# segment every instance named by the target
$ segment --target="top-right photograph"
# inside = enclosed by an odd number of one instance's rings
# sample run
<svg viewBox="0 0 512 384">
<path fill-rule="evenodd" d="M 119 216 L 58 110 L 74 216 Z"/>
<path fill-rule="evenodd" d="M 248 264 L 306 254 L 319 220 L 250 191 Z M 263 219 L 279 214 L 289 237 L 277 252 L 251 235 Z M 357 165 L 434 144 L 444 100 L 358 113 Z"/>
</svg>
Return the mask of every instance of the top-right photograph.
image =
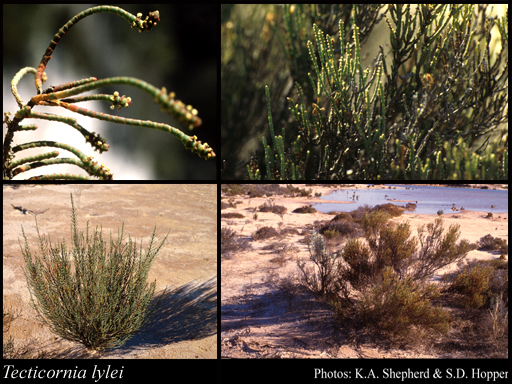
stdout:
<svg viewBox="0 0 512 384">
<path fill-rule="evenodd" d="M 222 180 L 508 180 L 508 6 L 487 4 L 330 4 L 263 5 L 230 4 L 221 6 L 221 82 Z"/>
</svg>

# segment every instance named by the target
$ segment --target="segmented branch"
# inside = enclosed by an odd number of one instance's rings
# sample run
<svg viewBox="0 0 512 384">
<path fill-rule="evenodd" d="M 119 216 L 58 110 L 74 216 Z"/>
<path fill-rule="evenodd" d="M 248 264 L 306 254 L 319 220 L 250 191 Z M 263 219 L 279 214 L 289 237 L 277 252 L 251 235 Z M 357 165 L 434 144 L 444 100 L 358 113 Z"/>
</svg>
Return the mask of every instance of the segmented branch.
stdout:
<svg viewBox="0 0 512 384">
<path fill-rule="evenodd" d="M 198 115 L 198 111 L 191 106 L 185 104 L 179 100 L 175 100 L 175 93 L 171 92 L 168 96 L 165 88 L 159 89 L 144 81 L 133 77 L 113 77 L 90 82 L 86 84 L 65 90 L 46 94 L 40 94 L 33 97 L 31 100 L 35 105 L 41 101 L 61 99 L 80 94 L 98 88 L 115 85 L 128 85 L 136 87 L 148 93 L 162 108 L 188 127 L 190 129 L 201 126 L 202 122 Z"/>
<path fill-rule="evenodd" d="M 99 6 L 90 8 L 76 15 L 60 28 L 48 46 L 38 67 L 35 81 L 35 85 L 39 95 L 43 92 L 42 85 L 42 74 L 52 56 L 53 53 L 60 40 L 69 29 L 79 21 L 86 17 L 96 13 L 114 13 L 126 19 L 130 23 L 132 28 L 138 27 L 140 33 L 141 31 L 147 30 L 149 31 L 160 20 L 158 11 L 150 12 L 148 16 L 144 19 L 140 12 L 136 16 L 116 6 Z"/>
<path fill-rule="evenodd" d="M 115 123 L 150 128 L 170 133 L 179 139 L 184 144 L 186 148 L 206 159 L 212 158 L 216 156 L 211 147 L 206 143 L 201 143 L 196 136 L 188 136 L 178 129 L 165 124 L 148 121 L 118 117 L 90 110 L 83 108 L 57 100 L 57 105 L 61 106 L 71 111 L 87 116 Z"/>
</svg>

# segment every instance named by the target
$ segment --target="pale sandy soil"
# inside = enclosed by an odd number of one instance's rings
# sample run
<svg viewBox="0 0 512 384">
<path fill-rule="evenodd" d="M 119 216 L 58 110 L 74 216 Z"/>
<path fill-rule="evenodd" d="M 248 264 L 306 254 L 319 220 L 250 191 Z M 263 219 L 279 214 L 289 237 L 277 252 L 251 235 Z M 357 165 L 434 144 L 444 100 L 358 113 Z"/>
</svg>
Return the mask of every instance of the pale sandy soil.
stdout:
<svg viewBox="0 0 512 384">
<path fill-rule="evenodd" d="M 187 359 L 206 358 L 213 359 L 217 357 L 217 185 L 85 185 L 20 185 L 3 187 L 3 308 L 22 315 L 12 323 L 9 332 L 3 336 L 5 340 L 12 336 L 16 347 L 28 347 L 34 352 L 47 351 L 61 358 L 116 358 Z M 33 211 L 45 211 L 37 215 L 40 234 L 49 234 L 54 245 L 64 239 L 70 248 L 70 193 L 82 189 L 77 215 L 79 231 L 85 231 L 86 222 L 90 219 L 90 231 L 103 225 L 104 239 L 108 241 L 110 229 L 115 240 L 124 220 L 125 236 L 129 235 L 139 243 L 141 237 L 146 250 L 155 224 L 157 228 L 157 241 L 163 239 L 167 231 L 171 230 L 166 242 L 155 259 L 148 277 L 149 282 L 156 280 L 155 296 L 166 290 L 161 306 L 147 326 L 137 335 L 120 348 L 108 351 L 100 355 L 91 355 L 80 345 L 61 339 L 35 319 L 35 311 L 29 306 L 30 296 L 22 268 L 24 261 L 18 242 L 21 237 L 22 224 L 33 252 L 37 251 L 37 236 L 34 215 L 13 209 L 12 204 Z"/>
<path fill-rule="evenodd" d="M 294 209 L 310 203 L 316 199 L 275 197 L 274 204 L 286 206 L 287 212 L 282 219 L 274 213 L 257 212 L 258 220 L 253 219 L 254 210 L 269 198 L 229 197 L 240 203 L 234 208 L 223 209 L 221 213 L 238 212 L 244 215 L 244 219 L 222 219 L 222 228 L 229 227 L 243 239 L 247 239 L 253 248 L 222 258 L 221 273 L 221 353 L 223 358 L 444 358 L 485 357 L 458 351 L 440 353 L 427 347 L 408 349 L 390 349 L 386 346 L 362 341 L 366 339 L 346 335 L 334 321 L 330 307 L 317 301 L 310 292 L 298 286 L 299 270 L 295 261 L 304 258 L 308 266 L 313 265 L 309 258 L 308 245 L 298 241 L 304 238 L 304 234 L 287 234 L 285 238 L 252 241 L 252 234 L 261 227 L 270 226 L 279 229 L 297 229 L 299 233 L 316 221 L 330 220 L 333 216 L 317 212 L 313 214 L 301 214 L 291 213 Z M 474 243 L 487 234 L 508 240 L 508 214 L 500 214 L 501 218 L 487 219 L 487 212 L 465 212 L 445 215 L 444 225 L 446 229 L 452 224 L 460 224 L 462 238 Z M 392 220 L 397 221 L 408 220 L 411 226 L 413 236 L 417 235 L 416 229 L 420 225 L 433 222 L 438 215 L 409 214 Z M 468 253 L 467 260 L 499 258 L 499 254 L 475 250 Z M 442 274 L 456 269 L 456 265 L 449 265 L 431 279 L 436 282 Z M 331 189 L 313 187 L 314 191 L 326 195 Z M 274 243 L 274 249 L 264 248 Z"/>
</svg>

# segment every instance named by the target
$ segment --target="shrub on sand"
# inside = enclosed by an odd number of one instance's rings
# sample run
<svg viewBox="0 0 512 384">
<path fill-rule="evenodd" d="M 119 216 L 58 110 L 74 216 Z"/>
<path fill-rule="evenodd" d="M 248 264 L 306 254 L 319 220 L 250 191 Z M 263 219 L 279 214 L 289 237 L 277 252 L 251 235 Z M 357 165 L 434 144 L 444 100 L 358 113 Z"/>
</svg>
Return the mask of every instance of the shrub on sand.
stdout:
<svg viewBox="0 0 512 384">
<path fill-rule="evenodd" d="M 148 285 L 146 282 L 151 264 L 166 240 L 167 235 L 158 246 L 154 244 L 156 226 L 153 232 L 148 249 L 143 256 L 141 244 L 139 253 L 135 243 L 129 238 L 128 243 L 123 242 L 124 232 L 119 233 L 115 242 L 110 235 L 110 246 L 108 250 L 102 236 L 102 231 L 96 231 L 90 237 L 88 223 L 86 234 L 78 231 L 76 213 L 71 195 L 71 220 L 72 248 L 69 252 L 64 241 L 54 248 L 49 239 L 40 236 L 36 220 L 36 226 L 41 254 L 33 256 L 22 226 L 22 231 L 25 241 L 24 248 L 20 246 L 25 259 L 24 271 L 31 296 L 31 303 L 42 323 L 46 325 L 56 334 L 65 339 L 83 344 L 86 348 L 97 351 L 120 346 L 133 337 L 149 319 L 159 304 L 151 305 L 156 285 L 156 281 Z"/>
<path fill-rule="evenodd" d="M 390 266 L 383 269 L 382 282 L 364 293 L 361 299 L 357 304 L 359 314 L 367 326 L 372 326 L 380 332 L 386 332 L 391 335 L 393 339 L 397 338 L 402 339 L 407 338 L 412 326 L 437 333 L 446 333 L 449 328 L 449 317 L 446 311 L 439 307 L 434 307 L 430 301 L 439 297 L 439 292 L 436 284 L 425 285 L 423 281 L 417 282 L 410 278 L 401 279 Z"/>
</svg>

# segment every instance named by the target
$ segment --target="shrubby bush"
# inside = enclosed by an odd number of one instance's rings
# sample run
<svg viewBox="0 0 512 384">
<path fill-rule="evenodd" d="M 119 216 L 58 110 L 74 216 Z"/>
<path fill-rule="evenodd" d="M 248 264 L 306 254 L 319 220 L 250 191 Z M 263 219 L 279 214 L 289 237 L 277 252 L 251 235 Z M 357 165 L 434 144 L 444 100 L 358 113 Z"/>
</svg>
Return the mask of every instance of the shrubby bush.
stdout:
<svg viewBox="0 0 512 384">
<path fill-rule="evenodd" d="M 481 261 L 469 262 L 461 266 L 454 276 L 444 276 L 442 281 L 449 282 L 448 292 L 457 293 L 462 295 L 461 303 L 465 307 L 479 308 L 483 307 L 488 308 L 493 298 L 499 296 L 508 305 L 508 263 L 501 260 Z"/>
<path fill-rule="evenodd" d="M 251 248 L 250 243 L 246 240 L 242 240 L 237 236 L 235 231 L 228 227 L 223 227 L 225 228 L 221 228 L 221 257 L 227 257 L 230 253 L 240 251 Z"/>
<path fill-rule="evenodd" d="M 464 307 L 471 307 L 478 308 L 485 305 L 487 293 L 489 289 L 489 282 L 494 271 L 490 266 L 476 265 L 470 268 L 466 268 L 458 274 L 455 280 L 451 285 L 450 290 L 456 292 L 461 293 L 463 297 L 461 302 Z"/>
<path fill-rule="evenodd" d="M 282 217 L 287 211 L 287 208 L 283 206 L 277 205 L 276 206 L 272 199 L 268 202 L 266 202 L 258 207 L 259 211 L 262 212 L 271 212 L 277 214 Z"/>
<path fill-rule="evenodd" d="M 494 238 L 492 235 L 488 234 L 480 239 L 478 243 L 479 250 L 497 250 L 502 254 L 507 255 L 508 253 L 508 245 L 506 241 L 502 239 L 498 238 Z"/>
<path fill-rule="evenodd" d="M 221 214 L 221 218 L 244 218 L 246 217 L 242 214 L 237 212 L 231 212 L 227 213 L 223 213 Z"/>
<path fill-rule="evenodd" d="M 293 213 L 314 213 L 318 211 L 314 208 L 313 208 L 311 204 L 309 204 L 295 209 L 294 211 L 293 209 Z"/>
<path fill-rule="evenodd" d="M 383 270 L 381 283 L 364 292 L 361 299 L 357 304 L 359 315 L 367 324 L 371 324 L 377 329 L 388 333 L 395 337 L 405 338 L 413 326 L 441 333 L 447 333 L 449 326 L 449 315 L 440 307 L 434 307 L 430 301 L 439 297 L 439 291 L 436 284 L 425 285 L 423 281 L 416 281 L 409 277 L 402 279 L 395 273 L 391 267 L 387 267 Z"/>
<path fill-rule="evenodd" d="M 339 212 L 341 213 L 337 213 L 335 216 L 330 222 L 343 221 L 353 221 L 353 217 L 352 217 L 351 213 L 347 212 Z"/>
<path fill-rule="evenodd" d="M 158 246 L 154 243 L 156 231 L 155 227 L 147 251 L 143 254 L 141 245 L 138 253 L 136 243 L 130 238 L 124 243 L 124 232 L 118 233 L 118 240 L 110 237 L 109 248 L 102 237 L 102 231 L 95 231 L 90 237 L 88 222 L 85 235 L 77 229 L 76 212 L 71 195 L 71 224 L 72 248 L 69 252 L 64 241 L 54 248 L 49 239 L 40 236 L 36 220 L 36 227 L 41 255 L 32 254 L 23 229 L 24 245 L 21 249 L 25 259 L 24 271 L 31 296 L 31 303 L 41 322 L 46 325 L 56 334 L 67 340 L 83 344 L 86 348 L 97 351 L 121 346 L 138 332 L 143 325 L 147 323 L 156 309 L 156 304 L 152 304 L 156 281 L 150 284 L 146 282 L 151 264 L 165 242 L 167 235 Z"/>
<path fill-rule="evenodd" d="M 266 239 L 280 235 L 278 231 L 272 227 L 266 226 L 259 229 L 254 233 L 252 235 L 253 239 L 256 240 L 262 240 Z"/>
<path fill-rule="evenodd" d="M 336 260 L 336 256 L 327 251 L 326 245 L 322 237 L 318 232 L 314 231 L 310 239 L 309 245 L 310 259 L 318 267 L 318 273 L 314 270 L 311 272 L 306 269 L 304 259 L 297 261 L 297 265 L 301 269 L 303 280 L 308 287 L 314 291 L 326 294 L 331 288 L 333 279 L 332 276 Z"/>
<path fill-rule="evenodd" d="M 328 297 L 335 308 L 339 309 L 338 314 L 342 316 L 342 302 L 348 303 L 367 324 L 383 330 L 396 332 L 392 337 L 406 336 L 410 326 L 414 325 L 418 328 L 431 332 L 443 332 L 447 330 L 449 319 L 442 309 L 431 305 L 431 301 L 439 295 L 435 285 L 426 284 L 425 280 L 437 271 L 450 263 L 463 259 L 467 254 L 470 244 L 465 240 L 458 242 L 460 234 L 459 225 L 452 225 L 445 233 L 442 217 L 436 218 L 434 222 L 418 228 L 418 237 L 411 237 L 410 225 L 406 222 L 394 223 L 389 221 L 389 213 L 381 209 L 366 214 L 359 219 L 365 239 L 349 238 L 344 248 L 337 252 L 329 252 L 320 234 L 314 233 L 311 237 L 310 258 L 317 267 L 312 270 L 306 268 L 304 260 L 298 263 L 303 279 L 310 288 Z M 340 220 L 329 224 L 348 224 Z"/>
<path fill-rule="evenodd" d="M 326 235 L 326 232 L 335 232 L 341 236 L 355 236 L 361 233 L 361 227 L 356 223 L 349 221 L 343 221 L 339 221 L 331 222 L 321 227 L 319 232 L 324 235 Z"/>
<path fill-rule="evenodd" d="M 377 205 L 372 209 L 372 211 L 376 211 L 378 210 L 382 211 L 386 213 L 391 217 L 398 217 L 402 215 L 404 213 L 405 209 L 404 207 L 400 207 L 390 203 L 385 203 L 387 204 Z"/>
</svg>

